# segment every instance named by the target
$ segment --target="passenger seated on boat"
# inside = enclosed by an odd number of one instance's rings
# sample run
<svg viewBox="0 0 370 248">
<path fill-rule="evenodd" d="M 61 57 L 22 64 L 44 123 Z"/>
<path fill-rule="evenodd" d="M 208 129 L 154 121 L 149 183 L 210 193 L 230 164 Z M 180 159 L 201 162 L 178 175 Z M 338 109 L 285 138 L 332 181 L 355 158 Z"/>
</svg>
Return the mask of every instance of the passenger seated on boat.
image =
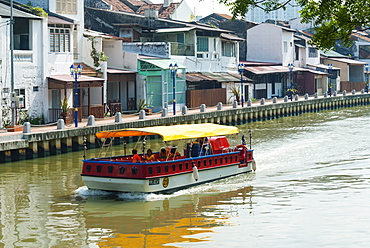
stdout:
<svg viewBox="0 0 370 248">
<path fill-rule="evenodd" d="M 135 149 L 132 150 L 133 158 L 133 163 L 138 163 L 142 162 L 142 158 L 137 154 L 137 150 Z"/>
<path fill-rule="evenodd" d="M 169 154 L 168 155 L 168 159 L 175 158 L 181 156 L 180 152 L 177 151 L 176 149 L 177 149 L 176 147 L 172 147 L 170 150 Z"/>
<path fill-rule="evenodd" d="M 198 141 L 194 141 L 192 145 L 191 152 L 191 157 L 197 157 L 199 156 L 200 146 L 199 142 Z"/>
<path fill-rule="evenodd" d="M 149 162 L 150 161 L 155 161 L 157 160 L 154 154 L 153 154 L 151 149 L 148 149 L 147 152 L 147 154 L 144 158 L 145 160 Z"/>
<path fill-rule="evenodd" d="M 166 153 L 166 149 L 164 148 L 163 148 L 160 150 L 159 157 L 157 158 L 162 159 L 166 159 L 167 157 Z"/>
</svg>

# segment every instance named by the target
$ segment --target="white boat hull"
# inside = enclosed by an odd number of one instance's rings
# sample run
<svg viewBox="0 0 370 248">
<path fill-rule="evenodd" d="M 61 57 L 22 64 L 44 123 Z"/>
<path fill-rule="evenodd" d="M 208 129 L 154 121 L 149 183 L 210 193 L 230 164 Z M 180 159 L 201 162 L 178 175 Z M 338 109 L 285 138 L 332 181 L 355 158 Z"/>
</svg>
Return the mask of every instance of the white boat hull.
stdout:
<svg viewBox="0 0 370 248">
<path fill-rule="evenodd" d="M 196 181 L 195 171 L 166 176 L 147 179 L 112 178 L 108 177 L 87 176 L 83 174 L 82 178 L 86 185 L 90 189 L 96 189 L 109 191 L 132 192 L 143 192 L 147 193 L 160 192 L 169 192 L 177 190 L 181 188 L 185 188 L 204 183 L 232 176 L 243 173 L 252 172 L 252 162 L 249 162 L 247 166 L 239 168 L 240 164 L 229 165 L 220 167 L 198 170 L 198 178 Z"/>
</svg>

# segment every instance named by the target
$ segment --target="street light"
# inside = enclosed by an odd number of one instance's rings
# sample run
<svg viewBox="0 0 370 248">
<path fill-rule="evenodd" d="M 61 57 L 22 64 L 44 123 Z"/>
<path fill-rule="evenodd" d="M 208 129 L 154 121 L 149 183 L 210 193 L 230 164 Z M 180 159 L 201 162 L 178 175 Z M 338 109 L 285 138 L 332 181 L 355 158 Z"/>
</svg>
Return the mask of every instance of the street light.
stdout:
<svg viewBox="0 0 370 248">
<path fill-rule="evenodd" d="M 172 64 L 172 62 L 169 66 L 169 68 L 171 72 L 173 83 L 173 115 L 176 115 L 176 74 L 178 67 L 177 63 L 176 62 L 173 66 Z"/>
<path fill-rule="evenodd" d="M 241 104 L 243 108 L 244 106 L 244 95 L 243 80 L 243 72 L 245 71 L 244 64 L 238 64 L 238 72 L 239 72 L 241 76 L 240 80 L 241 86 Z"/>
<path fill-rule="evenodd" d="M 328 86 L 329 90 L 329 94 L 331 98 L 332 95 L 332 82 L 331 84 L 332 72 L 333 66 L 332 64 L 328 64 L 329 74 L 329 84 Z"/>
<path fill-rule="evenodd" d="M 75 127 L 78 127 L 78 110 L 79 104 L 78 99 L 79 101 L 78 92 L 78 79 L 81 75 L 82 69 L 82 67 L 80 63 L 77 67 L 72 64 L 70 68 L 71 75 L 74 79 L 75 80 L 74 83 L 75 86 L 74 91 L 74 111 Z"/>
<path fill-rule="evenodd" d="M 290 98 L 292 102 L 293 99 L 293 71 L 294 65 L 291 63 L 289 63 L 288 66 L 290 73 Z"/>
<path fill-rule="evenodd" d="M 369 64 L 365 64 L 365 68 L 366 72 L 365 71 L 366 75 L 365 73 L 366 79 L 366 86 L 365 90 L 367 94 L 369 90 Z"/>
</svg>

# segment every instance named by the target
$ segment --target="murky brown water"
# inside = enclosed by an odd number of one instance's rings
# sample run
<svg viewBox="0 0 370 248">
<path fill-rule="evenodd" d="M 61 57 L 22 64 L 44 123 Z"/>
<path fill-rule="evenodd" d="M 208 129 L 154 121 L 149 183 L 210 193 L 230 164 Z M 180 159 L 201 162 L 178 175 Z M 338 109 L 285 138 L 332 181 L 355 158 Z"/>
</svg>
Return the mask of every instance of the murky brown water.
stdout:
<svg viewBox="0 0 370 248">
<path fill-rule="evenodd" d="M 180 191 L 171 195 L 139 194 L 110 194 L 98 191 L 87 190 L 80 178 L 82 152 L 0 165 L 1 219 L 0 247 L 195 247 L 367 247 L 370 240 L 370 213 L 369 209 L 370 189 L 370 148 L 369 144 L 370 106 L 329 111 L 248 124 L 239 127 L 248 137 L 248 129 L 253 130 L 252 146 L 255 150 L 257 173 L 245 174 Z M 97 156 L 96 151 L 88 151 L 89 156 Z"/>
</svg>

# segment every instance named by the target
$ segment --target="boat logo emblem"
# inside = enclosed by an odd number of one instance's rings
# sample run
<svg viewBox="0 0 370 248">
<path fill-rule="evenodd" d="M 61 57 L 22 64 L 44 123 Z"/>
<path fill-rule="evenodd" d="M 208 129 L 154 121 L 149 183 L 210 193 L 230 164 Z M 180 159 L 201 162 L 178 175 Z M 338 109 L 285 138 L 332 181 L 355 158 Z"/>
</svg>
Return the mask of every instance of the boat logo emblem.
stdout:
<svg viewBox="0 0 370 248">
<path fill-rule="evenodd" d="M 169 183 L 169 178 L 168 177 L 164 177 L 163 180 L 162 184 L 164 188 L 168 187 Z"/>
</svg>

